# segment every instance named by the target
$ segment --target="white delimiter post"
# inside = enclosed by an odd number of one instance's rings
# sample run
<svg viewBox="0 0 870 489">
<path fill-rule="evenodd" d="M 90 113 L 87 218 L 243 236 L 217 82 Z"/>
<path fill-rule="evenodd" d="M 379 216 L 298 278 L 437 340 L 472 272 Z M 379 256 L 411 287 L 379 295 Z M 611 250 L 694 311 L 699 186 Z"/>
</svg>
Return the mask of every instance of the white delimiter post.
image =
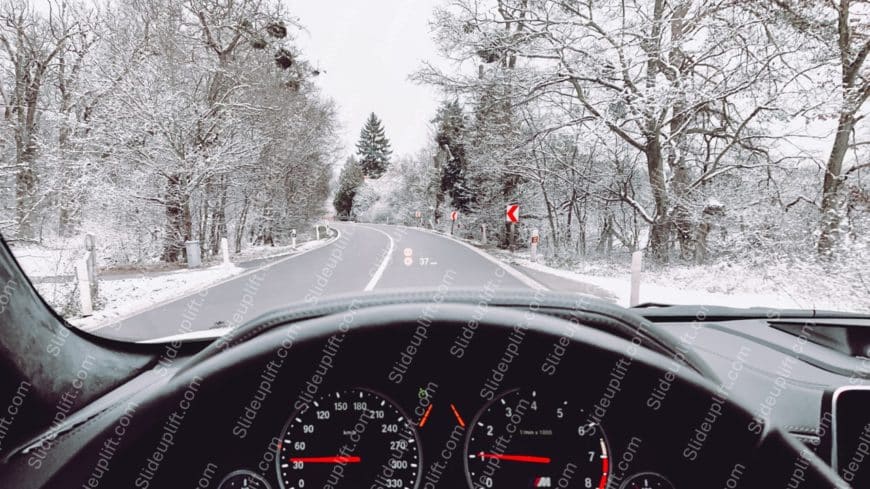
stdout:
<svg viewBox="0 0 870 489">
<path fill-rule="evenodd" d="M 640 275 L 642 267 L 642 251 L 636 251 L 632 253 L 631 272 L 631 285 L 629 306 L 633 307 L 639 304 Z"/>
<path fill-rule="evenodd" d="M 486 224 L 484 223 L 485 224 L 481 224 L 482 232 L 482 243 L 486 244 L 487 243 Z"/>
<path fill-rule="evenodd" d="M 539 239 L 539 229 L 532 229 L 531 234 L 531 244 L 530 242 L 531 260 L 533 262 L 537 262 L 537 250 Z"/>
<path fill-rule="evenodd" d="M 89 279 L 88 268 L 88 257 L 87 255 L 76 263 L 75 269 L 78 282 L 78 286 L 80 294 L 81 310 L 82 316 L 91 316 L 93 313 L 93 307 L 91 291 L 91 283 Z"/>
<path fill-rule="evenodd" d="M 221 250 L 224 264 L 229 264 L 230 260 L 228 244 L 228 239 L 225 237 L 221 237 Z"/>
</svg>

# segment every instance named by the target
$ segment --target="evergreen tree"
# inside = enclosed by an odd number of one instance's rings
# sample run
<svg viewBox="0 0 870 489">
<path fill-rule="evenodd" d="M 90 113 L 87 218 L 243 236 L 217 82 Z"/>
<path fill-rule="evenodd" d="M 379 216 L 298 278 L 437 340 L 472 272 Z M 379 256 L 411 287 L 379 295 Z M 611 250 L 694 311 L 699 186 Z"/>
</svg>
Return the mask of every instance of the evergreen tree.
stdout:
<svg viewBox="0 0 870 489">
<path fill-rule="evenodd" d="M 392 153 L 389 141 L 386 137 L 384 128 L 379 118 L 372 112 L 361 131 L 359 140 L 357 144 L 357 154 L 360 160 L 359 164 L 362 170 L 363 175 L 370 178 L 377 179 L 385 173 L 390 163 L 390 157 Z"/>
<path fill-rule="evenodd" d="M 359 188 L 363 181 L 363 173 L 360 165 L 352 155 L 347 160 L 340 174 L 338 187 L 333 202 L 334 207 L 340 219 L 345 220 L 352 218 L 352 210 L 354 198 Z"/>
<path fill-rule="evenodd" d="M 436 141 L 440 149 L 446 153 L 446 161 L 442 169 L 440 185 L 442 191 L 451 197 L 453 205 L 457 210 L 468 211 L 473 199 L 467 185 L 467 159 L 464 141 L 465 131 L 464 115 L 458 101 L 447 102 L 440 108 L 436 117 L 433 122 L 437 124 Z"/>
</svg>

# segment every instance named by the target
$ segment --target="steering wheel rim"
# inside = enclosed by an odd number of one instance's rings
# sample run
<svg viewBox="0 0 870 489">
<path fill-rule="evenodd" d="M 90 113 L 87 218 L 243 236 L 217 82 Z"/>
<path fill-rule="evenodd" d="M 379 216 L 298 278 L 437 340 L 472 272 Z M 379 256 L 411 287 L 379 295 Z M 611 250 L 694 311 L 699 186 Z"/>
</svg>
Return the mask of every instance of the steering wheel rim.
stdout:
<svg viewBox="0 0 870 489">
<path fill-rule="evenodd" d="M 642 345 L 685 365 L 714 382 L 719 382 L 715 370 L 706 363 L 703 358 L 691 349 L 679 348 L 679 340 L 669 332 L 632 311 L 595 298 L 578 294 L 548 292 L 544 294 L 524 288 L 497 292 L 487 304 L 493 307 L 527 308 L 532 304 L 536 304 L 540 312 L 595 327 L 628 340 L 638 336 Z M 300 321 L 343 312 L 348 304 L 355 303 L 361 308 L 389 305 L 431 302 L 434 292 L 430 289 L 413 289 L 400 291 L 382 291 L 361 294 L 357 293 L 337 295 L 324 300 L 297 303 L 262 315 L 229 332 L 218 341 L 210 344 L 197 355 L 196 360 L 200 361 L 214 355 L 227 348 L 245 341 L 269 329 L 290 321 Z M 479 289 L 456 287 L 441 294 L 441 302 L 457 304 L 474 304 L 479 294 Z"/>
</svg>

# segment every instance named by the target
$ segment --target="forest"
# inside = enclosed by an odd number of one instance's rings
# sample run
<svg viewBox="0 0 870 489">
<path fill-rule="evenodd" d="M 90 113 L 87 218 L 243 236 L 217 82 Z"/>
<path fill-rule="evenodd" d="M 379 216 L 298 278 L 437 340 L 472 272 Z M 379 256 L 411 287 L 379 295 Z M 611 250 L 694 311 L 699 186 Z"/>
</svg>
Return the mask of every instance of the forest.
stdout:
<svg viewBox="0 0 870 489">
<path fill-rule="evenodd" d="M 650 264 L 691 266 L 727 262 L 760 265 L 814 263 L 827 270 L 842 270 L 867 291 L 866 266 L 870 231 L 870 135 L 866 118 L 870 93 L 870 4 L 864 1 L 740 0 L 631 1 L 551 0 L 452 0 L 436 10 L 431 19 L 432 32 L 443 57 L 452 64 L 423 63 L 412 79 L 441 89 L 445 99 L 433 122 L 433 143 L 419 154 L 394 161 L 385 201 L 376 212 L 361 212 L 365 219 L 397 220 L 412 224 L 419 209 L 441 229 L 452 209 L 461 212 L 459 234 L 479 240 L 484 223 L 505 246 L 505 205 L 520 204 L 522 246 L 533 228 L 540 228 L 542 249 L 549 262 L 564 265 L 606 257 L 626 262 L 631 251 L 643 250 Z"/>
<path fill-rule="evenodd" d="M 198 240 L 205 258 L 218 252 L 221 237 L 227 237 L 234 252 L 249 244 L 272 244 L 323 216 L 332 178 L 332 165 L 340 149 L 335 104 L 315 87 L 318 70 L 310 65 L 293 41 L 301 27 L 282 2 L 254 0 L 112 0 L 107 2 L 3 0 L 0 4 L 0 101 L 4 115 L 0 127 L 0 231 L 11 244 L 77 242 L 86 231 L 97 236 L 101 260 L 109 264 L 184 262 L 185 241 Z"/>
</svg>

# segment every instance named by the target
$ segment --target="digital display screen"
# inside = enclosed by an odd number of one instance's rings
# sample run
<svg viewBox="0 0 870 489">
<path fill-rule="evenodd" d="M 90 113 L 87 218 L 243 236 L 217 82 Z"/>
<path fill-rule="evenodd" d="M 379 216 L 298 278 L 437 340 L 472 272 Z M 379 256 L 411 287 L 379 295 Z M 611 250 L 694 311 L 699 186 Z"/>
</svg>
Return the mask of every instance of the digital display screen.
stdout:
<svg viewBox="0 0 870 489">
<path fill-rule="evenodd" d="M 854 488 L 870 488 L 870 389 L 843 389 L 835 393 L 832 400 L 833 430 L 832 464 L 840 476 Z"/>
</svg>

